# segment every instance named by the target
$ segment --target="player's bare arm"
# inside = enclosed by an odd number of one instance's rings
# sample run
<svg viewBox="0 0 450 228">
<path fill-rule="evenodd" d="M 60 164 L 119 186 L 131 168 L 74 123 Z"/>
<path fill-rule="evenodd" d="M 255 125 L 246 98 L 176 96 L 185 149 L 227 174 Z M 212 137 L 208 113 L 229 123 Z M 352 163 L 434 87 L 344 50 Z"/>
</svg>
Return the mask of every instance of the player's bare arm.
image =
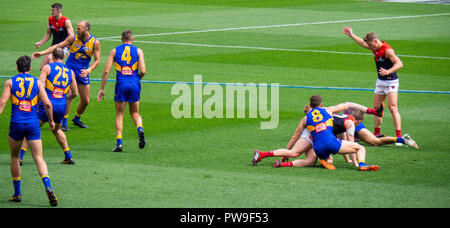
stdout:
<svg viewBox="0 0 450 228">
<path fill-rule="evenodd" d="M 39 52 L 37 52 L 33 53 L 32 58 L 35 59 L 53 52 L 53 50 L 59 47 L 59 48 L 63 48 L 71 44 L 73 37 L 70 39 L 69 40 L 70 36 L 63 41 L 50 47 L 43 51 Z"/>
<path fill-rule="evenodd" d="M 354 40 L 357 44 L 364 48 L 369 49 L 370 49 L 367 43 L 361 38 L 353 34 L 352 29 L 353 28 L 345 26 L 343 29 L 343 33 Z"/>
<path fill-rule="evenodd" d="M 144 56 L 143 51 L 139 48 L 138 47 L 139 63 L 139 77 L 142 79 L 146 73 L 146 70 Z"/>
<path fill-rule="evenodd" d="M 40 84 L 44 85 L 45 88 L 45 83 L 47 79 L 47 77 L 50 73 L 50 67 L 48 64 L 44 66 L 43 67 L 40 74 L 39 81 Z"/>
<path fill-rule="evenodd" d="M 44 84 L 38 83 L 39 93 L 39 99 L 43 102 L 45 111 L 49 120 L 48 122 L 49 122 L 50 129 L 53 131 L 55 128 L 55 124 L 53 118 L 53 107 L 50 100 L 49 99 L 45 90 Z"/>
<path fill-rule="evenodd" d="M 293 147 L 300 136 L 303 130 L 305 129 L 306 117 L 303 117 L 293 134 L 287 146 L 287 149 L 292 149 L 292 147 Z"/>
<path fill-rule="evenodd" d="M 94 57 L 94 61 L 89 68 L 81 70 L 80 77 L 85 77 L 90 73 L 99 65 L 100 61 L 100 42 L 97 40 L 96 39 L 94 46 L 94 54 L 93 52 Z"/>
<path fill-rule="evenodd" d="M 392 68 L 388 69 L 381 68 L 379 71 L 380 75 L 385 76 L 393 73 L 396 72 L 403 67 L 403 64 L 399 57 L 397 56 L 396 55 L 393 49 L 387 49 L 385 53 L 385 57 L 390 60 L 391 60 L 394 65 L 393 64 Z"/>
<path fill-rule="evenodd" d="M 65 25 L 68 35 L 67 39 L 69 40 L 73 40 L 75 35 L 74 36 L 74 32 L 72 24 L 70 20 L 68 18 L 65 22 Z"/>
<path fill-rule="evenodd" d="M 71 70 L 72 74 L 71 72 L 72 81 L 70 87 L 70 93 L 67 97 L 68 100 L 71 100 L 78 96 L 78 87 L 77 82 L 75 77 L 75 73 L 72 71 Z"/>
<path fill-rule="evenodd" d="M 4 89 L 1 97 L 0 98 L 0 115 L 1 115 L 9 98 L 11 94 L 10 95 L 12 84 L 12 80 L 10 79 L 6 81 L 4 85 Z"/>
<path fill-rule="evenodd" d="M 49 26 L 47 26 L 47 28 L 46 32 L 44 36 L 40 41 L 35 43 L 35 46 L 37 50 L 41 45 L 45 43 L 50 39 L 51 35 L 51 31 Z"/>
<path fill-rule="evenodd" d="M 328 107 L 324 108 L 330 113 L 331 116 L 333 113 L 337 113 L 345 110 L 349 108 L 347 104 L 346 103 L 343 103 L 333 106 Z"/>
<path fill-rule="evenodd" d="M 111 69 L 113 64 L 115 53 L 116 53 L 115 48 L 110 51 L 107 62 L 106 63 L 105 68 L 102 74 L 102 76 L 101 87 L 97 97 L 97 101 L 100 102 L 103 98 L 104 100 L 105 94 L 104 89 Z"/>
</svg>

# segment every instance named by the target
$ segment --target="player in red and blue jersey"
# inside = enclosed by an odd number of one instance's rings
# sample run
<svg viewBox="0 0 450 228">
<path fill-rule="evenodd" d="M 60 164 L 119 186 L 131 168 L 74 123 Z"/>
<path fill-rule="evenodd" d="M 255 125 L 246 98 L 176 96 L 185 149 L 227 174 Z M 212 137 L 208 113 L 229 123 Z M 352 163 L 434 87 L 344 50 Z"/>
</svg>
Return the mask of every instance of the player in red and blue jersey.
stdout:
<svg viewBox="0 0 450 228">
<path fill-rule="evenodd" d="M 80 102 L 78 106 L 74 117 L 72 121 L 75 125 L 81 128 L 88 128 L 88 126 L 81 121 L 81 117 L 90 102 L 90 87 L 89 74 L 100 64 L 100 43 L 90 32 L 90 23 L 84 19 L 77 24 L 77 33 L 73 39 L 67 39 L 60 43 L 52 46 L 49 48 L 41 52 L 37 52 L 33 53 L 33 58 L 38 58 L 43 55 L 50 53 L 56 48 L 58 47 L 62 48 L 69 45 L 69 57 L 67 58 L 66 65 L 74 71 L 80 97 Z M 62 125 L 64 130 L 68 131 L 67 124 L 68 113 L 70 112 L 71 100 L 68 99 L 66 113 Z M 94 57 L 94 62 L 89 66 L 92 56 Z"/>
<path fill-rule="evenodd" d="M 146 73 L 144 56 L 142 50 L 133 45 L 132 46 L 133 36 L 131 30 L 125 30 L 122 34 L 121 41 L 122 39 L 123 44 L 111 50 L 103 73 L 101 87 L 97 99 L 100 102 L 105 96 L 104 88 L 106 84 L 109 73 L 113 65 L 116 71 L 116 79 L 114 100 L 116 109 L 116 147 L 112 150 L 115 152 L 123 152 L 122 144 L 123 118 L 127 102 L 129 103 L 129 111 L 132 118 L 136 125 L 139 139 L 139 148 L 143 149 L 146 145 L 142 123 L 142 118 L 139 113 L 139 106 L 141 87 L 140 80 Z"/>
<path fill-rule="evenodd" d="M 378 76 L 374 93 L 374 109 L 384 104 L 386 97 L 388 98 L 388 106 L 393 118 L 393 122 L 396 133 L 396 137 L 402 137 L 401 132 L 401 117 L 398 108 L 398 91 L 399 83 L 398 76 L 396 72 L 403 67 L 403 63 L 395 53 L 392 47 L 384 41 L 379 40 L 376 34 L 371 32 L 366 34 L 367 35 L 363 39 L 353 34 L 351 27 L 344 27 L 342 31 L 359 45 L 364 48 L 371 50 L 373 52 L 377 70 Z M 374 134 L 379 136 L 381 131 L 382 117 L 374 117 Z"/>
<path fill-rule="evenodd" d="M 50 101 L 51 101 L 53 108 L 53 116 L 55 124 L 55 128 L 51 131 L 55 136 L 65 155 L 65 159 L 60 163 L 65 164 L 75 164 L 71 154 L 71 151 L 68 145 L 66 135 L 61 129 L 61 123 L 65 115 L 67 100 L 71 100 L 78 95 L 77 85 L 73 71 L 63 63 L 64 55 L 64 51 L 60 48 L 56 48 L 52 53 L 52 63 L 49 64 L 43 67 L 39 80 L 43 84 L 45 85 L 45 90 Z M 38 114 L 40 126 L 49 121 L 45 113 L 43 102 L 39 102 Z M 22 163 L 27 146 L 25 141 L 21 151 L 20 159 Z"/>
<path fill-rule="evenodd" d="M 51 45 L 54 45 L 64 41 L 66 39 L 73 39 L 74 35 L 74 31 L 70 20 L 62 14 L 62 4 L 58 3 L 51 4 L 51 15 L 48 19 L 48 24 L 46 32 L 44 36 L 40 41 L 34 44 L 37 50 L 41 45 L 45 43 L 52 37 L 53 37 Z M 44 58 L 41 65 L 41 70 L 44 65 L 48 64 L 51 60 L 50 56 Z M 68 50 L 67 46 L 64 50 Z"/>
<path fill-rule="evenodd" d="M 21 170 L 19 162 L 20 150 L 22 143 L 24 139 L 28 140 L 32 153 L 33 158 L 36 164 L 39 174 L 42 179 L 51 206 L 57 206 L 57 198 L 54 193 L 51 184 L 46 163 L 43 158 L 43 153 L 41 137 L 37 111 L 39 99 L 44 103 L 46 113 L 49 119 L 50 128 L 54 129 L 52 104 L 48 98 L 43 87 L 36 78 L 29 74 L 31 67 L 31 58 L 27 56 L 21 56 L 16 63 L 19 74 L 6 81 L 2 95 L 0 99 L 0 116 L 3 111 L 6 104 L 9 99 L 11 100 L 11 116 L 9 138 L 9 145 L 11 153 L 11 172 L 15 194 L 8 200 L 14 202 L 22 202 L 21 185 Z"/>
</svg>

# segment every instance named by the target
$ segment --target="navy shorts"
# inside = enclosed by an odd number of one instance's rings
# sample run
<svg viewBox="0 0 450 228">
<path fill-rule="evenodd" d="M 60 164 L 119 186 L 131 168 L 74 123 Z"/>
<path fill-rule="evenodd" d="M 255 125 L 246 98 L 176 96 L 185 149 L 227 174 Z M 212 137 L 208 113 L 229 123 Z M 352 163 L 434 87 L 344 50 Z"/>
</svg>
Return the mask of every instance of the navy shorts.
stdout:
<svg viewBox="0 0 450 228">
<path fill-rule="evenodd" d="M 74 71 L 76 82 L 77 80 L 77 84 L 88 85 L 90 84 L 89 78 L 89 74 L 84 78 L 80 77 L 81 71 L 81 69 L 71 68 L 70 69 Z"/>
<path fill-rule="evenodd" d="M 121 82 L 115 84 L 115 92 L 114 101 L 123 102 L 129 102 L 131 103 L 136 102 L 140 100 L 140 95 L 141 87 L 140 83 L 132 82 Z"/>
<path fill-rule="evenodd" d="M 313 144 L 313 148 L 317 156 L 321 159 L 327 159 L 331 154 L 335 154 L 339 152 L 340 149 L 342 144 L 342 140 L 335 137 L 329 137 L 329 138 L 319 141 L 314 141 Z"/>
<path fill-rule="evenodd" d="M 55 123 L 61 123 L 64 117 L 66 109 L 66 103 L 52 103 L 53 109 L 53 118 Z M 40 102 L 38 109 L 38 117 L 40 121 L 44 122 L 48 122 L 48 117 L 45 111 L 44 106 L 42 102 Z"/>
<path fill-rule="evenodd" d="M 366 128 L 362 122 L 356 126 L 355 131 L 355 137 L 359 138 L 358 137 L 358 134 L 357 133 L 361 130 Z"/>
<path fill-rule="evenodd" d="M 19 141 L 25 138 L 28 140 L 40 140 L 41 138 L 41 134 L 39 121 L 35 120 L 28 123 L 15 123 L 11 122 L 10 125 L 10 129 L 9 136 L 13 139 L 17 141 Z"/>
</svg>

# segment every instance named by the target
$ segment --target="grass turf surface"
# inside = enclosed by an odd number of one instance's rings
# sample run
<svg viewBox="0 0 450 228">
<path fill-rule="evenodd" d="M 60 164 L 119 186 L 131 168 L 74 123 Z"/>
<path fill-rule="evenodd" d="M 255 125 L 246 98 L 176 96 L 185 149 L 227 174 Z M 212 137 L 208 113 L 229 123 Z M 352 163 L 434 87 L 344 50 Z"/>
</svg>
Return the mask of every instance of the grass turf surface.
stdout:
<svg viewBox="0 0 450 228">
<path fill-rule="evenodd" d="M 261 119 L 174 119 L 171 114 L 171 106 L 176 97 L 171 95 L 172 84 L 143 84 L 140 109 L 146 134 L 150 138 L 150 146 L 141 151 L 138 147 L 136 130 L 127 114 L 124 120 L 124 153 L 110 152 L 115 144 L 113 82 L 107 84 L 107 98 L 100 105 L 95 101 L 100 82 L 91 82 L 91 103 L 82 119 L 91 128 L 79 129 L 70 124 L 72 131 L 67 135 L 76 166 L 59 165 L 64 155 L 46 125 L 42 129 L 43 145 L 53 187 L 60 201 L 59 207 L 448 207 L 450 203 L 450 182 L 448 133 L 450 104 L 448 94 L 429 94 L 399 93 L 399 103 L 403 132 L 411 135 L 420 146 L 420 150 L 390 145 L 381 147 L 367 146 L 367 162 L 380 165 L 380 171 L 366 173 L 357 171 L 339 156 L 335 157 L 336 171 L 332 172 L 319 167 L 275 169 L 271 167 L 273 159 L 265 159 L 256 167 L 251 167 L 251 157 L 254 149 L 266 150 L 284 148 L 302 115 L 302 108 L 312 94 L 322 94 L 326 106 L 350 100 L 371 107 L 373 92 L 280 88 L 280 117 L 278 129 L 264 130 L 259 129 Z M 361 36 L 372 30 L 394 47 L 398 55 L 446 57 L 444 59 L 400 57 L 405 66 L 399 73 L 401 90 L 449 91 L 450 60 L 449 29 L 450 15 L 439 16 L 310 25 L 183 34 L 136 37 L 136 45 L 143 49 L 147 62 L 147 80 L 166 81 L 193 81 L 193 74 L 203 74 L 203 82 L 279 83 L 284 85 L 333 86 L 361 88 L 373 88 L 376 76 L 374 63 L 370 54 L 340 32 L 343 25 L 350 25 L 356 34 Z M 65 15 L 71 19 L 74 27 L 79 20 L 88 19 L 91 23 L 91 33 L 98 38 L 120 35 L 124 29 L 131 29 L 135 35 L 253 26 L 320 22 L 341 20 L 450 13 L 449 6 L 439 5 L 346 1 L 307 1 L 296 3 L 284 1 L 171 1 L 89 1 L 63 2 Z M 1 1 L 2 5 L 10 9 L 0 16 L 0 75 L 15 75 L 15 61 L 21 55 L 32 55 L 34 44 L 42 38 L 52 1 L 21 1 L 22 7 L 13 7 L 10 2 Z M 47 199 L 29 152 L 22 168 L 22 204 L 6 202 L 13 191 L 9 169 L 10 156 L 7 141 L 10 107 L 9 103 L 0 119 L 0 133 L 4 138 L 0 143 L 0 190 L 0 207 L 48 207 Z M 180 45 L 138 43 L 144 41 L 184 43 L 366 53 L 367 55 L 323 53 L 299 51 L 259 50 L 228 47 L 204 47 Z M 102 58 L 100 66 L 91 74 L 91 78 L 100 78 L 109 51 L 121 42 L 101 39 Z M 392 117 L 387 111 L 381 133 L 393 135 Z M 32 75 L 38 76 L 40 60 L 33 61 Z M 373 126 L 373 118 L 368 115 L 364 123 L 370 131 Z M 77 97 L 72 106 L 71 117 L 79 101 Z M 77 7 L 81 4 L 90 4 L 87 10 Z"/>
</svg>

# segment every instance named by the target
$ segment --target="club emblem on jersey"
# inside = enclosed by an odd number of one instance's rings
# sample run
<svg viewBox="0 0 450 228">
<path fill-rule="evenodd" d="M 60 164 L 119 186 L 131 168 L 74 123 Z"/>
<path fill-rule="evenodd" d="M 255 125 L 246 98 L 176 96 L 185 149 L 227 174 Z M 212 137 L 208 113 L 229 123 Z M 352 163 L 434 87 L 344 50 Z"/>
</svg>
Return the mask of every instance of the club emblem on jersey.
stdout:
<svg viewBox="0 0 450 228">
<path fill-rule="evenodd" d="M 31 101 L 26 100 L 22 100 L 20 101 L 19 102 L 19 110 L 22 111 L 31 112 L 32 110 L 32 108 Z"/>
<path fill-rule="evenodd" d="M 52 93 L 52 97 L 55 98 L 63 98 L 64 92 L 65 91 L 61 88 L 55 87 Z"/>
</svg>

